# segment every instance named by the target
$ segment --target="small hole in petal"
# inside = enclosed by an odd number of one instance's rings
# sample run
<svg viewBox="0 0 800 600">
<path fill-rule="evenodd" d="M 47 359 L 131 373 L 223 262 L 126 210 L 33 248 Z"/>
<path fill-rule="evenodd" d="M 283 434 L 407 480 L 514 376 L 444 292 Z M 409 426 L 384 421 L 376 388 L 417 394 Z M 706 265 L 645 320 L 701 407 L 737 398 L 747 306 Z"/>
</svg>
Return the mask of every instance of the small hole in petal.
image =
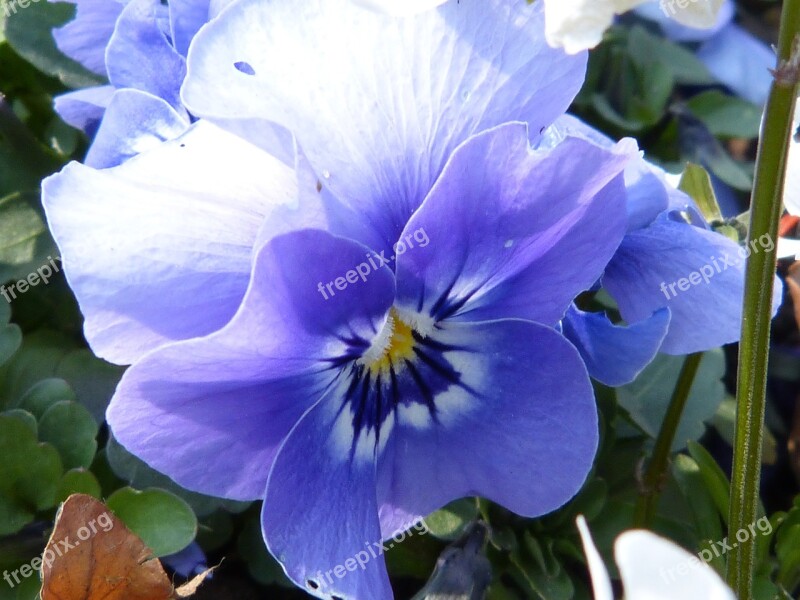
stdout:
<svg viewBox="0 0 800 600">
<path fill-rule="evenodd" d="M 255 75 L 255 71 L 253 67 L 247 62 L 243 61 L 239 61 L 234 63 L 234 67 L 239 71 L 247 75 L 251 75 L 251 76 Z"/>
<path fill-rule="evenodd" d="M 316 591 L 319 587 L 319 585 L 316 581 L 308 579 L 310 580 L 307 580 L 307 586 L 312 589 Z"/>
<path fill-rule="evenodd" d="M 331 600 L 345 600 L 342 597 L 338 596 L 331 596 Z"/>
</svg>

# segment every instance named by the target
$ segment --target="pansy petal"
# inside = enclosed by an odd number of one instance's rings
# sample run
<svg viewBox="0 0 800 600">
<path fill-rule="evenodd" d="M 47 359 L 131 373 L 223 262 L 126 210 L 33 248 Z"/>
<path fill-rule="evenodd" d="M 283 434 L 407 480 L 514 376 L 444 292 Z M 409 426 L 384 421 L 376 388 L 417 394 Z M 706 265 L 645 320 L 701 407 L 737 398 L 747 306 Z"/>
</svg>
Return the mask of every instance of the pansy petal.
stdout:
<svg viewBox="0 0 800 600">
<path fill-rule="evenodd" d="M 84 161 L 87 166 L 100 169 L 114 167 L 141 153 L 154 148 L 165 141 L 177 138 L 189 128 L 189 119 L 180 114 L 165 101 L 148 93 L 132 89 L 122 89 L 115 94 L 106 111 L 104 118 Z"/>
<path fill-rule="evenodd" d="M 158 18 L 162 6 L 160 0 L 131 0 L 119 17 L 115 31 L 106 49 L 106 60 L 110 82 L 118 88 L 129 87 L 147 92 L 164 99 L 177 110 L 183 110 L 178 92 L 186 74 L 185 60 L 172 46 L 160 26 Z"/>
<path fill-rule="evenodd" d="M 265 217 L 274 206 L 293 200 L 296 179 L 290 168 L 251 145 L 207 123 L 197 123 L 187 134 L 113 169 L 99 171 L 74 163 L 43 183 L 43 197 L 50 227 L 61 250 L 66 275 L 85 315 L 85 334 L 96 354 L 113 362 L 127 365 L 152 348 L 168 342 L 207 334 L 225 324 L 236 311 L 247 286 L 255 237 Z"/>
<path fill-rule="evenodd" d="M 75 0 L 76 8 L 76 16 L 64 26 L 54 30 L 53 35 L 59 49 L 66 55 L 80 63 L 88 69 L 102 76 L 106 76 L 105 49 L 114 31 L 116 22 L 125 5 L 125 1 L 111 0 Z"/>
<path fill-rule="evenodd" d="M 191 41 L 202 26 L 209 21 L 210 0 L 169 0 L 169 10 L 172 39 L 174 47 L 181 55 L 186 56 Z"/>
<path fill-rule="evenodd" d="M 370 9 L 380 11 L 398 17 L 407 16 L 435 8 L 449 0 L 405 0 L 401 1 L 395 0 L 352 0 L 357 4 L 361 5 Z"/>
<path fill-rule="evenodd" d="M 615 387 L 631 382 L 656 355 L 667 333 L 670 319 L 669 309 L 661 309 L 647 319 L 625 327 L 613 324 L 605 315 L 585 312 L 578 309 L 573 305 L 568 311 L 563 322 L 563 333 L 577 348 L 581 355 L 591 376 L 605 385 Z"/>
<path fill-rule="evenodd" d="M 667 307 L 671 312 L 670 328 L 660 351 L 670 354 L 686 354 L 714 348 L 738 340 L 740 335 L 742 302 L 744 286 L 744 249 L 722 235 L 688 224 L 675 212 L 662 215 L 647 228 L 628 233 L 605 273 L 602 283 L 618 303 L 622 317 L 630 324 L 649 318 L 656 310 Z M 775 310 L 780 304 L 781 285 L 776 281 Z"/>
<path fill-rule="evenodd" d="M 627 201 L 626 206 L 628 214 L 628 230 L 640 229 L 654 220 L 658 214 L 668 207 L 668 197 L 672 188 L 667 184 L 664 171 L 640 157 L 636 156 L 628 163 L 624 171 Z M 603 133 L 571 115 L 562 115 L 542 135 L 536 146 L 538 148 L 553 148 L 569 137 L 579 137 L 611 151 L 616 144 Z"/>
<path fill-rule="evenodd" d="M 739 96 L 756 104 L 763 105 L 766 101 L 773 78 L 769 70 L 776 66 L 776 55 L 768 46 L 734 23 L 731 23 L 702 45 L 697 52 L 697 56 L 717 79 Z"/>
<path fill-rule="evenodd" d="M 610 577 L 605 565 L 595 545 L 585 519 L 581 514 L 577 519 L 577 525 L 579 530 L 591 577 L 594 595 L 594 600 L 614 600 Z"/>
<path fill-rule="evenodd" d="M 580 489 L 592 465 L 598 441 L 597 413 L 593 392 L 583 363 L 576 349 L 552 328 L 521 320 L 504 320 L 475 324 L 443 323 L 431 335 L 432 344 L 444 349 L 442 356 L 457 373 L 457 382 L 434 396 L 435 418 L 411 405 L 397 409 L 389 441 L 379 463 L 379 497 L 383 514 L 403 513 L 425 515 L 456 499 L 475 495 L 489 498 L 516 513 L 530 517 L 546 514 L 562 505 Z"/>
<path fill-rule="evenodd" d="M 351 460 L 347 452 L 342 453 L 335 424 L 338 417 L 338 406 L 331 398 L 322 401 L 305 416 L 291 433 L 278 454 L 269 477 L 262 513 L 262 525 L 265 540 L 270 551 L 282 564 L 288 576 L 311 595 L 328 600 L 339 598 L 343 600 L 392 600 L 393 596 L 383 558 L 376 495 L 375 460 Z"/>
<path fill-rule="evenodd" d="M 581 85 L 585 69 L 585 53 L 573 58 L 547 46 L 542 36 L 543 18 L 540 2 L 530 7 L 525 0 L 451 0 L 440 8 L 400 20 L 358 7 L 350 0 L 311 0 L 299 4 L 291 0 L 244 0 L 233 5 L 199 33 L 189 55 L 189 74 L 183 89 L 183 99 L 193 114 L 214 120 L 259 118 L 278 122 L 293 131 L 324 186 L 374 230 L 370 238 L 361 241 L 379 250 L 395 242 L 409 216 L 422 202 L 454 149 L 473 134 L 512 120 L 526 121 L 535 133 L 562 114 Z"/>
<path fill-rule="evenodd" d="M 113 86 L 98 86 L 61 94 L 54 99 L 54 108 L 61 118 L 70 125 L 85 132 L 89 136 L 94 135 L 116 90 Z"/>
<path fill-rule="evenodd" d="M 651 600 L 671 600 L 678 598 L 685 600 L 735 600 L 735 595 L 725 584 L 716 571 L 697 557 L 684 550 L 675 544 L 648 531 L 634 530 L 621 534 L 615 544 L 615 557 L 620 573 L 626 598 L 639 598 Z"/>
<path fill-rule="evenodd" d="M 736 9 L 733 0 L 724 0 L 720 8 L 713 25 L 706 28 L 700 28 L 682 24 L 677 20 L 671 18 L 672 13 L 680 9 L 676 1 L 671 3 L 665 0 L 664 2 L 648 2 L 634 9 L 638 16 L 657 22 L 667 38 L 674 41 L 683 42 L 701 42 L 709 39 L 715 35 L 724 27 L 732 21 L 735 15 Z"/>
<path fill-rule="evenodd" d="M 609 151 L 577 138 L 567 139 L 550 151 L 530 151 L 526 125 L 514 122 L 477 135 L 458 149 L 426 201 L 409 222 L 402 237 L 404 247 L 397 245 L 398 303 L 437 320 L 447 318 L 476 321 L 510 317 L 523 318 L 555 326 L 577 294 L 594 285 L 622 239 L 626 225 L 622 171 L 637 149 L 625 143 Z M 423 246 L 422 232 L 430 243 Z"/>
<path fill-rule="evenodd" d="M 364 255 L 365 247 L 313 229 L 277 237 L 259 252 L 252 281 L 239 311 L 224 328 L 206 337 L 166 345 L 145 356 L 126 372 L 111 402 L 106 416 L 117 440 L 129 450 L 188 489 L 235 499 L 254 499 L 262 496 L 270 466 L 281 443 L 306 410 L 319 401 L 337 373 L 330 364 L 349 348 L 344 338 L 372 336 L 383 324 L 394 294 L 393 275 L 387 268 L 326 302 L 317 290 L 317 282 L 336 278 Z"/>
</svg>

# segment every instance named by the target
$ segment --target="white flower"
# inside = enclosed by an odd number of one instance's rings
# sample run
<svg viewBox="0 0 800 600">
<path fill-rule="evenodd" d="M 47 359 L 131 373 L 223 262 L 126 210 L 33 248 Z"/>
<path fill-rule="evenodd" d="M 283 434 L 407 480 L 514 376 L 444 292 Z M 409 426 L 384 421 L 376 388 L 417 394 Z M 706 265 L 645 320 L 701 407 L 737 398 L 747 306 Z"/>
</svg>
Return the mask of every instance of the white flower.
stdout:
<svg viewBox="0 0 800 600">
<path fill-rule="evenodd" d="M 620 535 L 615 542 L 615 557 L 623 584 L 626 600 L 735 600 L 735 596 L 714 570 L 696 556 L 689 553 L 673 543 L 645 530 L 631 530 Z M 603 562 L 593 542 L 584 518 L 580 516 L 577 521 L 584 547 L 593 584 L 595 600 L 614 600 L 610 578 Z"/>
<path fill-rule="evenodd" d="M 599 44 L 606 29 L 612 24 L 614 17 L 635 7 L 656 0 L 544 0 L 546 17 L 546 36 L 549 44 L 554 47 L 564 47 L 567 52 L 573 54 Z M 661 10 L 681 24 L 697 28 L 709 28 L 715 25 L 717 15 L 725 0 L 658 0 Z"/>
</svg>

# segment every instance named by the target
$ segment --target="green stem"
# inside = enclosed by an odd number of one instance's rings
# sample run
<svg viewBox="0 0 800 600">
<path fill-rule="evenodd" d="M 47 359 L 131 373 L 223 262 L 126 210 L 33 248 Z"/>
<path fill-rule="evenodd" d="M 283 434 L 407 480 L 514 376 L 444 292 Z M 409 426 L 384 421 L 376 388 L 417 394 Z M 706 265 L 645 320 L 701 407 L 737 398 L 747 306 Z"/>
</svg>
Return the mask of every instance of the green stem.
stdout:
<svg viewBox="0 0 800 600">
<path fill-rule="evenodd" d="M 753 252 L 747 261 L 741 342 L 739 352 L 739 369 L 737 383 L 737 409 L 729 522 L 729 539 L 756 521 L 758 516 L 760 475 L 772 300 L 776 262 L 776 251 Z M 760 138 L 751 208 L 750 241 L 766 235 L 773 241 L 777 239 L 782 206 L 783 189 L 793 114 L 798 90 L 798 64 L 792 68 L 791 61 L 800 61 L 800 0 L 784 0 L 778 51 L 779 64 L 767 104 Z M 749 535 L 747 541 L 735 545 L 728 556 L 727 580 L 739 600 L 752 600 L 752 587 L 755 564 L 755 540 Z"/>
<path fill-rule="evenodd" d="M 638 528 L 645 528 L 651 525 L 655 515 L 660 494 L 669 464 L 669 458 L 677 430 L 702 358 L 703 352 L 688 355 L 685 360 L 664 419 L 657 437 L 652 456 L 641 482 L 641 491 L 637 504 L 634 516 L 634 526 Z"/>
</svg>

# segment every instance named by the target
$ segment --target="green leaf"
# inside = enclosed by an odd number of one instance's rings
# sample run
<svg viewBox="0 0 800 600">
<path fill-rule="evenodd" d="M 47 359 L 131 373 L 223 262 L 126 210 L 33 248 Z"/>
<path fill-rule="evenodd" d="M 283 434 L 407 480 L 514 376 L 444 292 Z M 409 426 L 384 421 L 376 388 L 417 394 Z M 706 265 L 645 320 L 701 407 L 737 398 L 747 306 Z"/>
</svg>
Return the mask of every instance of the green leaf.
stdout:
<svg viewBox="0 0 800 600">
<path fill-rule="evenodd" d="M 103 421 L 105 408 L 124 369 L 110 364 L 93 356 L 74 339 L 61 333 L 45 330 L 39 330 L 25 336 L 21 347 L 14 357 L 0 369 L 0 398 L 7 398 L 13 406 L 17 406 L 24 394 L 43 379 L 55 377 L 65 379 L 75 391 L 78 401 L 88 409 L 98 423 Z"/>
<path fill-rule="evenodd" d="M 62 25 L 73 18 L 75 9 L 70 3 L 52 3 L 41 1 L 11 15 L 7 20 L 5 34 L 9 44 L 22 56 L 46 74 L 56 77 L 70 88 L 81 88 L 102 84 L 104 80 L 61 53 L 58 49 L 52 34 L 52 30 Z"/>
<path fill-rule="evenodd" d="M 155 488 L 139 491 L 126 487 L 117 491 L 108 498 L 107 505 L 132 531 L 138 535 L 157 557 L 173 554 L 182 550 L 194 540 L 197 532 L 197 519 L 190 506 L 184 501 L 168 491 Z"/>
<path fill-rule="evenodd" d="M 474 499 L 464 498 L 451 503 L 425 518 L 425 522 L 431 534 L 437 538 L 449 541 L 455 540 L 462 536 L 466 529 L 478 516 L 478 508 Z"/>
<path fill-rule="evenodd" d="M 284 573 L 280 565 L 270 554 L 267 550 L 261 532 L 261 524 L 258 514 L 249 516 L 237 541 L 237 550 L 247 564 L 248 572 L 253 579 L 264 585 L 270 585 L 275 584 L 287 587 L 294 587 Z"/>
<path fill-rule="evenodd" d="M 0 166 L 0 198 L 18 192 L 32 192 L 39 189 L 40 180 L 45 176 L 55 171 L 61 163 L 39 143 L 29 130 L 19 119 L 7 102 L 0 96 Z"/>
<path fill-rule="evenodd" d="M 21 409 L 11 409 L 1 413 L 3 416 L 15 418 L 24 423 L 32 431 L 35 436 L 38 436 L 38 425 L 36 417 L 29 412 Z"/>
<path fill-rule="evenodd" d="M 692 163 L 688 163 L 681 178 L 679 185 L 679 189 L 687 194 L 695 201 L 706 220 L 710 222 L 721 221 L 723 217 L 719 206 L 716 197 L 710 177 L 706 170 L 701 166 Z"/>
<path fill-rule="evenodd" d="M 672 471 L 680 490 L 691 510 L 699 543 L 698 552 L 707 549 L 712 550 L 713 542 L 724 538 L 722 523 L 723 516 L 719 512 L 713 498 L 706 487 L 698 465 L 691 457 L 679 453 L 675 458 Z M 720 572 L 724 571 L 725 561 L 712 552 L 711 564 Z"/>
<path fill-rule="evenodd" d="M 91 414 L 81 405 L 76 402 L 61 401 L 51 406 L 43 415 L 39 421 L 39 439 L 53 445 L 61 455 L 63 464 L 66 469 L 71 469 L 81 467 L 88 468 L 91 464 L 97 449 L 96 437 L 98 432 L 98 426 Z"/>
<path fill-rule="evenodd" d="M 28 411 L 35 416 L 37 420 L 41 419 L 47 410 L 56 403 L 66 401 L 66 402 L 75 401 L 76 397 L 70 386 L 64 380 L 53 378 L 40 381 L 27 391 L 19 402 L 19 407 Z"/>
<path fill-rule="evenodd" d="M 534 537 L 531 533 L 526 531 L 522 536 L 522 540 L 517 550 L 511 553 L 511 561 L 519 570 L 534 596 L 543 600 L 572 600 L 574 592 L 574 587 L 568 573 L 563 567 L 554 550 L 555 542 L 551 540 L 540 540 Z"/>
<path fill-rule="evenodd" d="M 676 82 L 685 85 L 709 85 L 715 83 L 715 81 L 703 63 L 689 50 L 662 37 L 650 33 L 641 26 L 631 28 L 628 38 L 628 49 L 630 58 L 638 65 L 645 70 L 656 64 L 662 65 L 667 68 Z"/>
<path fill-rule="evenodd" d="M 99 483 L 93 473 L 83 468 L 77 468 L 68 471 L 65 473 L 59 483 L 57 495 L 57 500 L 59 503 L 65 501 L 70 495 L 78 493 L 86 494 L 101 500 L 101 488 Z"/>
<path fill-rule="evenodd" d="M 703 122 L 712 134 L 719 137 L 733 137 L 751 139 L 758 137 L 762 115 L 762 109 L 755 105 L 740 98 L 728 95 L 716 90 L 709 90 L 693 97 L 685 103 L 692 113 Z"/>
<path fill-rule="evenodd" d="M 727 396 L 720 405 L 719 409 L 709 422 L 725 441 L 733 448 L 734 443 L 736 406 L 736 399 L 731 396 Z M 762 442 L 762 463 L 768 465 L 775 464 L 778 458 L 778 445 L 777 441 L 767 425 L 763 423 Z"/>
<path fill-rule="evenodd" d="M 44 267 L 55 254 L 55 246 L 49 234 L 40 208 L 38 194 L 30 193 L 15 193 L 0 199 L 0 283 L 18 279 L 1 288 L 4 303 L 21 297 L 30 288 L 32 282 L 42 283 L 36 271 Z M 32 280 L 25 281 L 30 275 Z"/>
<path fill-rule="evenodd" d="M 659 354 L 653 362 L 645 368 L 635 381 L 617 389 L 617 395 L 620 405 L 627 410 L 634 422 L 651 437 L 655 438 L 659 430 L 668 406 L 684 361 L 684 357 Z M 677 451 L 686 446 L 687 440 L 696 440 L 705 432 L 704 423 L 714 415 L 725 396 L 725 388 L 721 381 L 725 371 L 725 362 L 722 350 L 714 350 L 704 354 L 676 434 L 672 450 Z"/>
<path fill-rule="evenodd" d="M 63 471 L 60 457 L 56 449 L 48 444 L 40 444 L 30 426 L 21 420 L 12 416 L 0 415 L 0 496 L 0 535 L 13 534 L 32 521 L 38 511 L 53 507 L 56 503 L 57 486 Z"/>
<path fill-rule="evenodd" d="M 14 324 L 8 324 L 4 326 L 0 325 L 0 366 L 5 363 L 16 353 L 22 342 L 22 333 L 18 326 Z"/>
<path fill-rule="evenodd" d="M 726 524 L 728 520 L 730 499 L 730 483 L 726 475 L 706 449 L 696 442 L 689 442 L 688 449 L 691 456 L 697 465 L 705 487 Z"/>
</svg>

